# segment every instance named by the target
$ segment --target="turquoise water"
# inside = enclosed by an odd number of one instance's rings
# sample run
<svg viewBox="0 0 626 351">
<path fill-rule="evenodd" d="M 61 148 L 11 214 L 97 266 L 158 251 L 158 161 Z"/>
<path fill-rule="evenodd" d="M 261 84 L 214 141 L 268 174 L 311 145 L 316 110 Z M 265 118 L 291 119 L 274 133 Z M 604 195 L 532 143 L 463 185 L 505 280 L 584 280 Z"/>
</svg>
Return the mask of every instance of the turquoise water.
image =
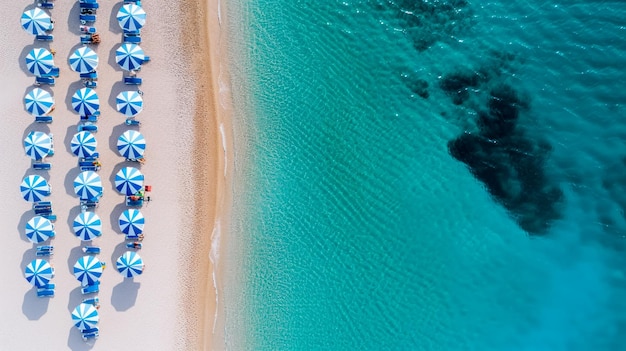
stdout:
<svg viewBox="0 0 626 351">
<path fill-rule="evenodd" d="M 616 1 L 351 1 L 316 1 L 250 0 L 228 4 L 233 35 L 233 86 L 236 116 L 237 172 L 247 185 L 235 189 L 235 233 L 243 289 L 227 292 L 227 336 L 231 349 L 294 350 L 624 350 L 626 330 L 626 192 L 626 106 L 626 2 Z"/>
</svg>

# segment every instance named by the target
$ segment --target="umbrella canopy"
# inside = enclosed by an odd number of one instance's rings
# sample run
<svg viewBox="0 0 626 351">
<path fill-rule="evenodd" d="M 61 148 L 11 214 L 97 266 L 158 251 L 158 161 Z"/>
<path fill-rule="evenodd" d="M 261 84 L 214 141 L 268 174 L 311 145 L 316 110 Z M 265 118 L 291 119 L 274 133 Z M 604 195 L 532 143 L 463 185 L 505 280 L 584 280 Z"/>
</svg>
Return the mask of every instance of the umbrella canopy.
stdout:
<svg viewBox="0 0 626 351">
<path fill-rule="evenodd" d="M 141 95 L 136 91 L 123 91 L 117 95 L 116 100 L 117 111 L 129 117 L 134 116 L 141 112 L 143 108 L 143 100 Z"/>
<path fill-rule="evenodd" d="M 20 190 L 23 197 L 26 201 L 36 202 L 42 201 L 43 198 L 49 196 L 51 191 L 50 187 L 47 181 L 42 177 L 38 175 L 29 175 L 24 178 L 20 186 Z"/>
<path fill-rule="evenodd" d="M 99 315 L 98 311 L 93 304 L 81 303 L 73 310 L 72 315 L 72 319 L 75 324 L 74 324 L 79 330 L 83 330 L 95 328 L 99 321 Z"/>
<path fill-rule="evenodd" d="M 94 256 L 87 255 L 78 259 L 73 268 L 74 275 L 78 281 L 80 281 L 82 286 L 92 285 L 93 284 L 100 279 L 103 271 L 103 265 L 99 259 Z"/>
<path fill-rule="evenodd" d="M 99 216 L 92 212 L 82 212 L 76 216 L 73 222 L 73 230 L 76 236 L 80 238 L 83 241 L 87 241 L 92 240 L 97 237 L 101 236 L 102 232 L 102 222 Z"/>
<path fill-rule="evenodd" d="M 36 76 L 41 76 L 50 72 L 54 66 L 54 58 L 51 52 L 44 48 L 35 48 L 29 52 L 25 59 L 28 70 Z"/>
<path fill-rule="evenodd" d="M 98 111 L 100 107 L 99 97 L 94 89 L 88 88 L 81 88 L 74 93 L 71 100 L 72 106 L 77 113 L 82 116 L 91 115 Z"/>
<path fill-rule="evenodd" d="M 30 157 L 35 160 L 41 160 L 50 154 L 53 149 L 52 142 L 52 138 L 48 134 L 41 132 L 35 131 L 31 131 L 24 140 L 24 147 L 26 155 Z"/>
<path fill-rule="evenodd" d="M 77 49 L 69 58 L 69 62 L 71 69 L 77 72 L 81 73 L 85 73 L 94 72 L 98 66 L 99 60 L 97 53 L 88 47 L 84 46 Z"/>
<path fill-rule="evenodd" d="M 52 29 L 52 21 L 50 16 L 46 12 L 39 8 L 33 8 L 35 9 L 28 10 L 23 13 L 21 17 L 21 24 L 23 29 L 29 33 L 35 35 L 43 35 L 47 31 Z"/>
<path fill-rule="evenodd" d="M 133 167 L 127 167 L 120 169 L 115 176 L 115 187 L 121 194 L 126 195 L 134 195 L 138 192 L 143 188 L 144 175 L 137 169 Z"/>
<path fill-rule="evenodd" d="M 118 271 L 126 278 L 131 278 L 138 275 L 142 274 L 144 269 L 144 264 L 142 258 L 136 253 L 131 251 L 127 251 L 118 258 L 116 262 L 116 266 Z"/>
<path fill-rule="evenodd" d="M 91 157 L 96 151 L 97 143 L 95 136 L 91 133 L 87 131 L 82 131 L 75 134 L 71 140 L 70 146 L 73 153 L 77 156 L 83 158 L 87 157 Z"/>
<path fill-rule="evenodd" d="M 118 151 L 123 158 L 134 160 L 143 157 L 145 150 L 146 144 L 144 136 L 140 132 L 132 130 L 127 130 L 119 137 L 117 143 L 117 147 Z"/>
<path fill-rule="evenodd" d="M 116 50 L 116 55 L 115 57 L 116 61 L 121 68 L 128 71 L 135 70 L 139 69 L 144 61 L 145 57 L 143 49 L 136 44 L 124 43 Z"/>
<path fill-rule="evenodd" d="M 143 214 L 139 210 L 135 209 L 126 209 L 120 216 L 118 220 L 119 228 L 123 233 L 135 236 L 142 233 L 144 228 L 145 220 Z"/>
<path fill-rule="evenodd" d="M 134 32 L 140 29 L 145 25 L 146 17 L 146 13 L 141 6 L 134 4 L 124 4 L 120 9 L 117 14 L 117 19 L 120 26 L 124 31 L 129 32 Z"/>
<path fill-rule="evenodd" d="M 39 288 L 47 285 L 54 275 L 54 271 L 48 261 L 41 259 L 35 259 L 28 264 L 25 269 L 25 277 L 29 283 Z"/>
<path fill-rule="evenodd" d="M 26 110 L 31 114 L 35 116 L 41 116 L 46 114 L 50 112 L 54 104 L 54 99 L 51 94 L 44 90 L 39 88 L 34 88 L 25 95 L 24 101 Z"/>
<path fill-rule="evenodd" d="M 45 241 L 49 238 L 55 236 L 54 227 L 51 221 L 41 216 L 35 216 L 29 220 L 26 224 L 25 231 L 27 238 L 33 243 L 37 244 Z"/>
<path fill-rule="evenodd" d="M 76 195 L 80 197 L 81 200 L 95 200 L 99 198 L 102 194 L 103 190 L 101 179 L 97 173 L 93 171 L 83 171 L 75 178 L 74 183 L 74 188 Z"/>
</svg>

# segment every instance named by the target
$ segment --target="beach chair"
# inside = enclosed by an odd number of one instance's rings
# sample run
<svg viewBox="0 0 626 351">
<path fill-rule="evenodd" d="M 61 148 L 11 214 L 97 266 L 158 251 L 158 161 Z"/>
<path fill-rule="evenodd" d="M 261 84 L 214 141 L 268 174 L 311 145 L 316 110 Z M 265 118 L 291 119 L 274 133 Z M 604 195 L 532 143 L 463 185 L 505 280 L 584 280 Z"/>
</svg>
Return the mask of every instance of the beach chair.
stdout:
<svg viewBox="0 0 626 351">
<path fill-rule="evenodd" d="M 141 85 L 142 83 L 142 78 L 136 77 L 124 77 L 124 84 L 129 85 Z"/>
<path fill-rule="evenodd" d="M 51 168 L 51 163 L 43 162 L 37 162 L 39 163 L 34 163 L 32 164 L 32 168 L 36 170 L 50 170 Z"/>
<path fill-rule="evenodd" d="M 99 286 L 100 282 L 98 281 L 93 284 L 81 288 L 81 294 L 85 295 L 86 294 L 96 293 L 99 292 Z"/>
<path fill-rule="evenodd" d="M 81 10 L 86 9 L 93 10 L 95 14 L 95 12 L 99 7 L 99 3 L 95 2 L 79 2 L 79 7 Z"/>
<path fill-rule="evenodd" d="M 83 122 L 92 122 L 94 123 L 98 121 L 98 116 L 96 115 L 89 115 L 87 116 L 80 116 L 80 121 Z"/>
<path fill-rule="evenodd" d="M 140 44 L 141 42 L 141 37 L 137 35 L 127 34 L 129 33 L 124 33 L 123 36 L 123 43 L 127 43 Z"/>
<path fill-rule="evenodd" d="M 84 246 L 82 249 L 83 252 L 87 254 L 93 254 L 95 255 L 100 254 L 101 250 L 100 247 L 92 246 Z"/>
<path fill-rule="evenodd" d="M 54 289 L 38 289 L 37 292 L 37 297 L 54 297 Z"/>
<path fill-rule="evenodd" d="M 141 122 L 133 118 L 128 118 L 125 120 L 125 124 L 129 126 L 140 126 L 141 124 Z"/>
<path fill-rule="evenodd" d="M 97 132 L 98 128 L 97 125 L 89 122 L 86 122 L 88 123 L 78 125 L 77 129 L 80 133 L 80 131 L 84 131 Z"/>
<path fill-rule="evenodd" d="M 55 79 L 51 77 L 47 77 L 41 76 L 43 77 L 37 77 L 36 76 L 34 85 L 38 86 L 43 85 L 47 85 L 54 86 L 55 84 Z"/>
<path fill-rule="evenodd" d="M 53 121 L 53 117 L 51 116 L 36 116 L 35 118 L 35 122 L 38 123 L 52 123 Z"/>
<path fill-rule="evenodd" d="M 95 22 L 97 18 L 96 15 L 87 13 L 81 13 L 79 16 L 80 23 L 84 25 Z"/>
<path fill-rule="evenodd" d="M 54 37 L 52 34 L 48 34 L 44 35 L 36 35 L 35 38 L 36 40 L 41 41 L 53 41 Z"/>
<path fill-rule="evenodd" d="M 40 2 L 36 5 L 39 7 L 43 9 L 52 9 L 54 8 L 54 4 L 53 2 L 49 2 L 45 1 L 46 2 Z"/>
</svg>

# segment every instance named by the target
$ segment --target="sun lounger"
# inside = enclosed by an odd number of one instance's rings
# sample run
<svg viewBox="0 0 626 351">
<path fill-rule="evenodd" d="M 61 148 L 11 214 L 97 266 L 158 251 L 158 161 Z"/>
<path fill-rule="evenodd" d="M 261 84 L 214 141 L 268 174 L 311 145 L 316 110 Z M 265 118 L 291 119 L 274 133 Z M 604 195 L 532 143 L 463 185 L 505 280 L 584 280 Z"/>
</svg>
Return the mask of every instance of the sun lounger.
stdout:
<svg viewBox="0 0 626 351">
<path fill-rule="evenodd" d="M 36 254 L 37 257 L 43 257 L 52 256 L 54 254 L 53 251 L 37 251 Z"/>
<path fill-rule="evenodd" d="M 54 37 L 52 34 L 49 34 L 45 35 L 36 35 L 35 38 L 36 40 L 41 41 L 53 41 Z"/>
<path fill-rule="evenodd" d="M 38 289 L 37 292 L 37 297 L 54 297 L 54 290 L 52 289 L 48 289 L 42 290 Z"/>
<path fill-rule="evenodd" d="M 80 24 L 79 29 L 81 33 L 92 34 L 97 33 L 97 31 L 96 27 L 83 25 L 81 25 Z"/>
<path fill-rule="evenodd" d="M 96 162 L 97 161 L 90 160 L 84 161 L 86 160 L 81 160 L 80 162 L 79 160 L 78 166 L 81 167 L 94 166 L 94 162 Z"/>
<path fill-rule="evenodd" d="M 95 88 L 97 87 L 97 83 L 96 81 L 88 80 L 83 80 L 83 83 L 85 87 L 90 88 Z"/>
<path fill-rule="evenodd" d="M 130 249 L 136 249 L 138 250 L 142 248 L 142 243 L 136 242 L 128 242 L 130 243 L 126 243 L 126 247 Z"/>
<path fill-rule="evenodd" d="M 37 77 L 36 76 L 34 85 L 38 86 L 43 85 L 47 85 L 54 86 L 55 84 L 55 79 L 51 77 L 47 77 L 41 76 L 43 77 Z"/>
<path fill-rule="evenodd" d="M 91 340 L 89 339 L 94 339 L 94 340 L 98 338 L 99 337 L 99 333 L 97 332 L 93 332 L 95 333 L 86 333 L 88 334 L 83 333 L 82 336 L 82 337 L 85 342 Z"/>
<path fill-rule="evenodd" d="M 42 74 L 42 77 L 54 78 L 58 78 L 60 74 L 60 68 L 55 66 L 56 67 L 52 67 L 51 71 L 45 74 Z"/>
<path fill-rule="evenodd" d="M 82 161 L 89 161 L 94 162 L 92 161 L 97 161 L 99 157 L 99 152 L 96 152 L 91 155 L 93 156 L 87 157 L 82 158 Z"/>
<path fill-rule="evenodd" d="M 100 254 L 101 250 L 100 251 L 100 247 L 92 246 L 84 246 L 82 249 L 83 252 L 89 254 Z"/>
<path fill-rule="evenodd" d="M 52 251 L 54 250 L 54 246 L 50 245 L 39 245 L 41 246 L 37 246 L 37 251 Z"/>
<path fill-rule="evenodd" d="M 51 116 L 36 116 L 35 118 L 35 122 L 40 123 L 52 123 L 53 121 L 53 117 Z"/>
<path fill-rule="evenodd" d="M 97 3 L 97 0 L 79 0 L 80 3 Z"/>
<path fill-rule="evenodd" d="M 50 170 L 51 168 L 51 163 L 43 162 L 32 163 L 32 168 L 36 170 Z"/>
<path fill-rule="evenodd" d="M 99 206 L 99 202 L 97 201 L 83 201 L 85 202 L 81 202 L 81 211 L 86 212 L 84 211 L 92 210 L 98 207 Z"/>
<path fill-rule="evenodd" d="M 84 9 L 97 10 L 99 7 L 99 3 L 95 2 L 81 2 L 80 1 L 79 6 L 81 10 Z"/>
<path fill-rule="evenodd" d="M 98 73 L 94 71 L 95 72 L 84 73 L 80 73 L 80 79 L 84 79 L 97 80 L 98 78 Z"/>
<path fill-rule="evenodd" d="M 89 122 L 86 122 L 88 123 L 78 125 L 77 129 L 80 133 L 80 131 L 84 131 L 97 132 L 98 128 L 97 125 Z"/>
<path fill-rule="evenodd" d="M 129 126 L 140 126 L 141 124 L 141 122 L 133 118 L 128 118 L 125 120 L 125 124 Z"/>
<path fill-rule="evenodd" d="M 54 290 L 55 288 L 55 284 L 53 283 L 49 283 L 40 287 L 38 287 L 38 290 Z"/>
<path fill-rule="evenodd" d="M 131 207 L 142 207 L 144 202 L 143 198 L 141 198 L 135 199 L 130 197 L 132 196 L 127 196 L 126 199 L 126 206 Z"/>
<path fill-rule="evenodd" d="M 79 167 L 81 171 L 91 171 L 96 172 L 100 170 L 101 168 L 101 167 L 91 165 L 93 166 L 83 166 Z"/>
<path fill-rule="evenodd" d="M 81 34 L 80 39 L 81 44 L 91 44 L 93 43 L 93 39 L 92 39 L 91 35 L 82 35 Z"/>
<path fill-rule="evenodd" d="M 90 304 L 95 305 L 93 306 L 99 305 L 99 297 L 95 296 L 97 297 L 88 298 L 83 300 L 82 302 L 86 304 Z"/>
<path fill-rule="evenodd" d="M 36 5 L 39 7 L 43 9 L 53 9 L 54 7 L 54 3 L 52 2 L 40 2 Z"/>
<path fill-rule="evenodd" d="M 85 295 L 86 294 L 96 293 L 99 292 L 99 286 L 100 282 L 98 281 L 92 285 L 88 285 L 84 287 L 81 288 L 81 294 Z"/>
<path fill-rule="evenodd" d="M 151 60 L 150 56 L 144 56 L 143 64 L 144 63 L 146 63 L 150 61 Z"/>
<path fill-rule="evenodd" d="M 51 221 L 51 222 L 55 222 L 57 220 L 57 216 L 55 214 L 49 213 L 47 214 L 39 214 L 43 217 Z"/>
<path fill-rule="evenodd" d="M 92 14 L 84 13 L 86 14 L 81 13 L 79 16 L 80 22 L 81 24 L 86 25 L 87 23 L 91 23 L 95 22 L 97 18 L 96 15 Z"/>
<path fill-rule="evenodd" d="M 80 116 L 80 121 L 83 122 L 93 122 L 93 123 L 97 122 L 98 118 L 98 116 L 94 115 L 91 115 L 87 116 Z"/>
<path fill-rule="evenodd" d="M 124 33 L 123 36 L 123 43 L 127 43 L 140 44 L 141 42 L 141 37 L 136 35 L 132 35 L 127 33 Z"/>
<path fill-rule="evenodd" d="M 124 77 L 124 83 L 127 85 L 141 85 L 142 83 L 142 78 L 136 77 Z"/>
<path fill-rule="evenodd" d="M 82 330 L 81 333 L 84 334 L 98 333 L 99 332 L 99 328 L 97 327 L 92 327 L 94 328 L 90 328 Z"/>
<path fill-rule="evenodd" d="M 51 202 L 49 201 L 40 201 L 34 203 L 33 206 L 34 209 L 41 208 L 46 208 L 50 209 L 52 206 Z"/>
</svg>

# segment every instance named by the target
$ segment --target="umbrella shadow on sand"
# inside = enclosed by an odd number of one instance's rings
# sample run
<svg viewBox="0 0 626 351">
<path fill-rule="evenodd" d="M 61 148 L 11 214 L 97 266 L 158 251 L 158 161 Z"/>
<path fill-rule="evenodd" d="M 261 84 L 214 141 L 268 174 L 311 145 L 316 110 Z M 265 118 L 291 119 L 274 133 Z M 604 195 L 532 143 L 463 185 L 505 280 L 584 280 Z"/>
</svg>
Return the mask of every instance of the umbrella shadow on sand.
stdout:
<svg viewBox="0 0 626 351">
<path fill-rule="evenodd" d="M 92 339 L 86 342 L 82 338 L 81 332 L 73 325 L 68 332 L 68 342 L 67 344 L 70 349 L 74 351 L 91 350 L 95 345 L 96 341 Z"/>
<path fill-rule="evenodd" d="M 121 282 L 114 287 L 112 291 L 111 302 L 112 306 L 118 311 L 126 311 L 135 305 L 137 298 L 139 289 L 141 284 L 134 281 L 134 278 L 124 278 Z M 111 261 L 115 263 L 122 254 L 127 251 L 126 244 L 121 242 L 114 250 Z"/>
</svg>

